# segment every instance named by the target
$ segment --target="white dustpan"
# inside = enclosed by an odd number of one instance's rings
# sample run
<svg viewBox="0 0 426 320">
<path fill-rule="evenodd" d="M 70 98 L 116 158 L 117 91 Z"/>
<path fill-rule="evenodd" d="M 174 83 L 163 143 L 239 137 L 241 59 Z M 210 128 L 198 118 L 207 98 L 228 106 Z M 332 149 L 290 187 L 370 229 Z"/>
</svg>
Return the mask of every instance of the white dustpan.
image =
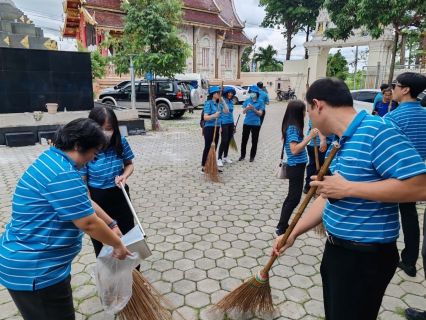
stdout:
<svg viewBox="0 0 426 320">
<path fill-rule="evenodd" d="M 123 243 L 127 248 L 131 252 L 138 252 L 143 260 L 152 255 L 152 253 L 146 241 L 146 235 L 138 218 L 129 198 L 125 189 L 122 183 L 120 181 L 120 186 L 124 196 L 128 204 L 137 223 L 138 224 L 121 238 Z"/>
</svg>

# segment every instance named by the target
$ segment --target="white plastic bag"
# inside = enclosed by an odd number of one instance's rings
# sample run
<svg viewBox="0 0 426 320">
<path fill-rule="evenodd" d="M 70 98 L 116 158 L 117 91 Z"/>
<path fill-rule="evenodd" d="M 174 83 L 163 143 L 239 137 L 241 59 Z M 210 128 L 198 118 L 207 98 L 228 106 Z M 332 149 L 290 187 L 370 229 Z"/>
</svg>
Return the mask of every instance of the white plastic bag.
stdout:
<svg viewBox="0 0 426 320">
<path fill-rule="evenodd" d="M 113 248 L 108 246 L 104 246 L 97 259 L 96 266 L 96 285 L 101 302 L 105 311 L 110 314 L 115 314 L 122 310 L 130 299 L 132 294 L 132 272 L 134 268 L 142 262 L 139 253 L 133 253 L 133 256 L 127 256 L 125 260 L 120 260 L 113 256 Z"/>
</svg>

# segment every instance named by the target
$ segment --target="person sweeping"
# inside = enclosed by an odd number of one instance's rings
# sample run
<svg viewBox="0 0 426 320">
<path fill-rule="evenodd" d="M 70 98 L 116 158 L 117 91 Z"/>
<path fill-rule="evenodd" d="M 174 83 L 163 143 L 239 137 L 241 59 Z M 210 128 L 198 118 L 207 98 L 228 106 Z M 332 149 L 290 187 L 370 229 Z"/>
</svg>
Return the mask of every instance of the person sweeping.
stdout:
<svg viewBox="0 0 426 320">
<path fill-rule="evenodd" d="M 220 101 L 220 93 L 221 89 L 217 86 L 212 86 L 209 90 L 208 100 L 204 103 L 203 117 L 205 122 L 204 125 L 204 135 L 205 145 L 202 157 L 202 172 L 212 181 L 217 182 L 219 181 L 218 172 L 223 172 L 217 168 L 216 152 L 219 136 L 218 132 L 221 124 L 220 119 L 221 112 L 229 113 L 229 108 Z"/>
<path fill-rule="evenodd" d="M 223 167 L 223 164 L 226 163 L 231 164 L 232 160 L 228 156 L 228 152 L 229 148 L 234 132 L 234 117 L 233 115 L 234 107 L 232 99 L 236 93 L 235 89 L 231 87 L 226 87 L 223 91 L 222 95 L 222 99 L 223 105 L 228 107 L 229 113 L 221 113 L 221 145 L 220 143 L 218 158 L 217 163 L 218 167 Z"/>
</svg>

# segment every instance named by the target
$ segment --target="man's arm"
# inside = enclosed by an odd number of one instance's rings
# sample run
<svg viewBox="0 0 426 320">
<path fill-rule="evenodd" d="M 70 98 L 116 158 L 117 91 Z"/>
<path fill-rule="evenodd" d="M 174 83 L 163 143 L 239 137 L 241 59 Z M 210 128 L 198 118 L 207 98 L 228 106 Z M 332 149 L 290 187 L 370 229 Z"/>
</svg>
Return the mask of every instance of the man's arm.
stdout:
<svg viewBox="0 0 426 320">
<path fill-rule="evenodd" d="M 336 171 L 333 176 L 326 176 L 323 181 L 313 181 L 309 184 L 312 186 L 321 186 L 320 194 L 324 198 L 328 198 L 341 199 L 349 197 L 358 198 L 380 202 L 387 202 L 396 203 L 407 202 L 426 201 L 426 174 L 422 174 L 404 180 L 392 179 L 394 178 L 375 182 L 352 182 L 347 180 Z"/>
</svg>

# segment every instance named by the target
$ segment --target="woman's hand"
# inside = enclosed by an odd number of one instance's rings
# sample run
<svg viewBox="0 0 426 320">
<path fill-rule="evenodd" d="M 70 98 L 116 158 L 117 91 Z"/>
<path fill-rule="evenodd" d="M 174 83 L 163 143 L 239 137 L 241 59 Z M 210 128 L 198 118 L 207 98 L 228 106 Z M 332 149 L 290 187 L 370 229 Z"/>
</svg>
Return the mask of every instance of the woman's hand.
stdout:
<svg viewBox="0 0 426 320">
<path fill-rule="evenodd" d="M 131 256 L 133 254 L 129 251 L 127 249 L 121 241 L 120 240 L 120 245 L 116 246 L 113 247 L 113 256 L 119 259 L 120 260 L 124 260 L 128 254 Z"/>
<path fill-rule="evenodd" d="M 121 188 L 120 183 L 121 182 L 125 188 L 126 184 L 126 177 L 123 175 L 119 176 L 118 175 L 115 179 L 115 182 L 117 186 L 117 187 Z"/>
<path fill-rule="evenodd" d="M 319 150 L 321 152 L 325 152 L 327 149 L 327 145 L 326 140 L 321 140 Z"/>
<path fill-rule="evenodd" d="M 220 116 L 220 112 L 219 111 L 214 114 L 214 118 L 218 118 Z"/>
<path fill-rule="evenodd" d="M 313 128 L 310 132 L 309 137 L 310 139 L 314 139 L 317 135 L 319 132 L 320 131 L 316 128 Z"/>
<path fill-rule="evenodd" d="M 121 238 L 123 235 L 121 231 L 118 226 L 116 227 L 112 229 L 111 228 L 112 232 L 113 232 L 119 237 Z"/>
<path fill-rule="evenodd" d="M 294 244 L 295 238 L 290 235 L 285 243 L 281 249 L 278 249 L 278 245 L 281 240 L 284 236 L 283 234 L 275 239 L 275 243 L 274 244 L 270 254 L 272 256 L 276 255 L 278 256 L 282 254 L 286 249 L 290 247 Z"/>
</svg>

